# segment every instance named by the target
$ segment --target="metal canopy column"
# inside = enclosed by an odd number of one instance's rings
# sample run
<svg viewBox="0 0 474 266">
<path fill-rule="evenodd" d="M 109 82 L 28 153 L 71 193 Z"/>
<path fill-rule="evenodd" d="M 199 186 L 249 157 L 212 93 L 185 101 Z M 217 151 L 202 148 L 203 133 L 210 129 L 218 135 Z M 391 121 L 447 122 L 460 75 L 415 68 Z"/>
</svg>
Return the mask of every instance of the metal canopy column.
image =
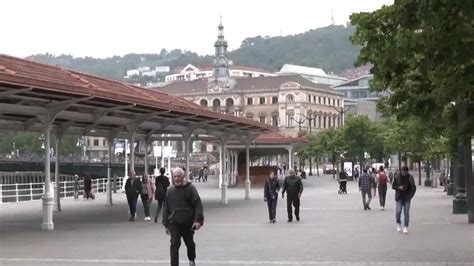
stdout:
<svg viewBox="0 0 474 266">
<path fill-rule="evenodd" d="M 288 161 L 289 165 L 288 166 L 288 170 L 293 168 L 293 146 L 290 146 L 286 148 L 288 151 Z"/>
<path fill-rule="evenodd" d="M 221 149 L 220 153 L 221 159 L 221 163 L 220 161 L 221 166 L 220 179 L 222 179 L 221 192 L 221 203 L 226 205 L 228 204 L 227 191 L 227 181 L 225 176 L 221 176 L 222 173 L 226 171 L 226 167 L 224 159 L 226 152 L 226 142 L 228 137 L 229 136 L 226 135 L 222 136 L 220 140 L 221 144 Z"/>
<path fill-rule="evenodd" d="M 53 215 L 53 209 L 54 201 L 53 203 L 54 198 L 53 193 L 51 186 L 50 165 L 50 137 L 52 125 L 52 120 L 48 121 L 45 121 L 45 128 L 44 132 L 45 138 L 45 183 L 44 194 L 42 200 L 43 200 L 42 221 L 42 230 L 54 230 Z"/>
<path fill-rule="evenodd" d="M 222 142 L 221 145 L 219 147 L 219 188 L 222 188 L 223 174 L 222 175 L 223 167 L 223 159 L 222 146 Z"/>
<path fill-rule="evenodd" d="M 109 205 L 113 205 L 112 190 L 112 172 L 111 170 L 113 157 L 113 153 L 112 149 L 114 140 L 117 134 L 117 132 L 111 132 L 108 137 L 107 139 L 108 151 L 108 156 L 107 173 L 107 177 L 106 194 L 107 192 L 106 203 Z M 126 145 L 124 150 L 126 151 Z"/>
<path fill-rule="evenodd" d="M 233 174 L 234 184 L 237 184 L 238 168 L 238 156 L 239 154 L 236 150 L 234 153 L 234 172 Z"/>
<path fill-rule="evenodd" d="M 60 143 L 62 138 L 62 134 L 56 133 L 55 148 L 55 187 L 54 191 L 55 191 L 54 195 L 55 209 L 57 211 L 61 211 L 60 196 L 60 188 L 61 190 L 60 181 L 60 175 L 59 170 L 60 166 L 60 162 L 59 158 L 60 152 L 59 153 L 60 147 Z"/>
<path fill-rule="evenodd" d="M 134 146 L 136 138 L 136 127 L 129 127 L 130 138 L 129 142 L 130 148 L 130 161 L 129 172 L 131 173 L 135 173 L 135 161 L 134 150 Z"/>
<path fill-rule="evenodd" d="M 250 155 L 249 151 L 250 149 L 250 145 L 252 141 L 252 137 L 251 139 L 250 136 L 247 136 L 246 140 L 245 138 L 246 152 L 246 171 L 245 190 L 245 200 L 249 200 L 250 198 L 251 181 L 250 180 Z"/>
</svg>

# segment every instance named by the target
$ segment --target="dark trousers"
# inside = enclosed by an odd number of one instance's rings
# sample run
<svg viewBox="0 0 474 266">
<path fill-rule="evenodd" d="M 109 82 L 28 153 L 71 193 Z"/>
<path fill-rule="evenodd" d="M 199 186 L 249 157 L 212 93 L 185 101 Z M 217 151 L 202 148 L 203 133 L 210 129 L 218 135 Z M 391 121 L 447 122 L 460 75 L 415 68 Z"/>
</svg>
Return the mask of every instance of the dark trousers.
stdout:
<svg viewBox="0 0 474 266">
<path fill-rule="evenodd" d="M 148 197 L 148 194 L 140 194 L 144 209 L 145 217 L 149 217 L 150 215 L 150 208 L 149 210 L 150 201 Z"/>
<path fill-rule="evenodd" d="M 340 185 L 339 189 L 341 193 L 347 193 L 347 188 L 346 190 L 347 182 L 346 180 L 342 180 L 340 181 Z"/>
<path fill-rule="evenodd" d="M 386 195 L 387 191 L 387 187 L 386 185 L 384 186 L 379 184 L 378 186 L 379 198 L 380 205 L 381 207 L 385 207 Z"/>
<path fill-rule="evenodd" d="M 127 201 L 129 206 L 130 216 L 131 218 L 135 218 L 136 210 L 136 208 L 138 196 L 127 196 Z"/>
<path fill-rule="evenodd" d="M 158 197 L 158 205 L 155 216 L 155 220 L 157 220 L 160 212 L 163 206 L 164 201 L 164 197 Z"/>
<path fill-rule="evenodd" d="M 372 193 L 371 189 L 367 190 L 363 190 L 361 191 L 362 195 L 362 200 L 364 208 L 365 209 L 369 208 L 370 203 L 372 199 Z M 367 202 L 366 200 L 366 195 L 368 198 Z"/>
<path fill-rule="evenodd" d="M 267 203 L 269 215 L 269 219 L 270 221 L 275 219 L 276 217 L 276 216 L 277 198 L 277 197 L 274 199 L 267 199 Z"/>
<path fill-rule="evenodd" d="M 291 220 L 293 219 L 292 210 L 292 205 L 294 206 L 295 210 L 295 215 L 298 219 L 299 215 L 300 200 L 298 196 L 299 195 L 287 195 L 287 205 L 288 219 Z"/>
<path fill-rule="evenodd" d="M 92 198 L 91 188 L 89 189 L 90 188 L 85 188 L 84 191 L 84 196 L 87 200 L 88 199 Z"/>
<path fill-rule="evenodd" d="M 182 237 L 187 248 L 187 256 L 190 261 L 194 261 L 196 256 L 196 250 L 195 244 L 193 239 L 194 231 L 192 231 L 192 224 L 170 224 L 169 229 L 171 237 L 170 253 L 171 261 L 171 266 L 175 266 L 179 265 L 179 249 L 181 245 L 181 239 Z"/>
</svg>

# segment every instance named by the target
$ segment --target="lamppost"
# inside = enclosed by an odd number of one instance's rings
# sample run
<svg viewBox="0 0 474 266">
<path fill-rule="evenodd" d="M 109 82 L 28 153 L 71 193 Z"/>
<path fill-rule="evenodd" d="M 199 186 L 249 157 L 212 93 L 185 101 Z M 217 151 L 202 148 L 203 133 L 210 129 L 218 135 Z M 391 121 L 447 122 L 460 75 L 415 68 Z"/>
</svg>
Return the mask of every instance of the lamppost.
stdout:
<svg viewBox="0 0 474 266">
<path fill-rule="evenodd" d="M 300 117 L 299 120 L 297 120 L 293 117 L 290 118 L 295 121 L 299 126 L 299 132 L 298 132 L 300 135 L 301 131 L 301 126 L 305 121 L 305 119 L 302 120 Z"/>
<path fill-rule="evenodd" d="M 305 117 L 307 121 L 308 119 L 309 125 L 309 133 L 311 136 L 312 132 L 312 126 L 313 122 L 316 118 L 316 116 L 312 113 L 314 112 L 308 112 L 308 116 L 302 113 L 301 113 L 298 115 Z M 310 169 L 308 175 L 311 176 L 313 175 L 312 170 L 312 158 L 313 157 L 309 156 L 309 167 Z"/>
<path fill-rule="evenodd" d="M 338 113 L 340 118 L 339 123 L 339 127 L 342 127 L 343 125 L 345 112 L 346 114 L 350 109 L 354 107 L 355 106 L 348 106 L 336 107 L 332 106 L 333 109 Z"/>
</svg>

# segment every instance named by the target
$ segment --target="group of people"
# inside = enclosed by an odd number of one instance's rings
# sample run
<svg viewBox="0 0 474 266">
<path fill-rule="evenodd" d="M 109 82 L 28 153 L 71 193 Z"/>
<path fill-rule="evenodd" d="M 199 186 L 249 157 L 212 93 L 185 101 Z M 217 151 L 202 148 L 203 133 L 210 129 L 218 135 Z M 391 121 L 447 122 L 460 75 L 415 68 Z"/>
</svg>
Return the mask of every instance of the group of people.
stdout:
<svg viewBox="0 0 474 266">
<path fill-rule="evenodd" d="M 197 171 L 193 171 L 192 174 L 192 179 L 197 181 L 198 182 L 207 182 L 208 180 L 209 170 L 207 166 L 205 166 L 198 168 Z"/>
<path fill-rule="evenodd" d="M 393 182 L 382 166 L 380 166 L 378 173 L 375 173 L 374 168 L 370 173 L 368 167 L 363 169 L 363 173 L 359 179 L 359 190 L 361 191 L 364 210 L 370 210 L 370 204 L 372 197 L 372 189 L 375 197 L 378 189 L 379 195 L 379 199 L 381 210 L 385 210 L 385 204 L 387 188 L 389 182 L 392 182 L 392 189 L 395 190 L 396 212 L 397 231 L 403 231 L 404 234 L 408 233 L 409 219 L 409 213 L 411 200 L 415 194 L 416 190 L 415 182 L 413 176 L 409 174 L 407 165 L 401 168 L 401 173 L 396 172 L 393 176 Z M 404 221 L 402 226 L 401 219 L 402 209 L 404 214 Z"/>
<path fill-rule="evenodd" d="M 83 184 L 83 198 L 86 200 L 93 199 L 91 200 L 95 199 L 95 196 L 93 190 L 92 177 L 88 174 L 84 177 Z M 75 175 L 74 178 L 73 188 L 74 192 L 74 198 L 75 200 L 79 199 L 80 181 L 80 177 L 77 175 Z"/>
</svg>

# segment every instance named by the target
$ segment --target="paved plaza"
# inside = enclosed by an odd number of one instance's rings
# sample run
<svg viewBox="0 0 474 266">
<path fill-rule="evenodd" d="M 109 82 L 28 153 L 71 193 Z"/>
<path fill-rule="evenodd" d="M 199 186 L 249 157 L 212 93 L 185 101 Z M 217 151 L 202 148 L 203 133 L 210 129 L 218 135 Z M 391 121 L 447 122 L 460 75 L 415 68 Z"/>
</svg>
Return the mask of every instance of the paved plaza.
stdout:
<svg viewBox="0 0 474 266">
<path fill-rule="evenodd" d="M 452 215 L 452 198 L 442 192 L 443 188 L 429 188 L 419 187 L 412 204 L 410 231 L 406 236 L 397 232 L 394 220 L 394 192 L 390 189 L 387 196 L 387 210 L 381 211 L 378 207 L 378 198 L 373 198 L 371 211 L 364 211 L 355 181 L 348 183 L 348 195 L 337 195 L 337 183 L 331 176 L 311 177 L 304 182 L 305 188 L 302 198 L 301 222 L 286 223 L 286 202 L 279 199 L 276 224 L 268 223 L 266 206 L 262 199 L 263 188 L 254 188 L 251 192 L 252 200 L 244 200 L 244 188 L 229 188 L 229 206 L 220 205 L 220 190 L 216 188 L 216 182 L 214 178 L 208 183 L 197 183 L 198 188 L 204 203 L 205 226 L 196 233 L 195 240 L 197 244 L 197 265 L 474 265 L 474 225 L 467 224 L 467 215 Z M 41 231 L 41 201 L 0 205 L 0 266 L 53 265 L 169 265 L 169 240 L 162 225 L 143 221 L 143 209 L 140 201 L 138 222 L 127 222 L 128 211 L 124 194 L 114 194 L 114 206 L 105 206 L 105 195 L 99 195 L 95 201 L 74 200 L 69 198 L 62 200 L 63 211 L 54 213 L 55 230 L 49 232 Z M 186 250 L 183 242 L 180 254 L 182 265 L 187 265 Z"/>
</svg>

